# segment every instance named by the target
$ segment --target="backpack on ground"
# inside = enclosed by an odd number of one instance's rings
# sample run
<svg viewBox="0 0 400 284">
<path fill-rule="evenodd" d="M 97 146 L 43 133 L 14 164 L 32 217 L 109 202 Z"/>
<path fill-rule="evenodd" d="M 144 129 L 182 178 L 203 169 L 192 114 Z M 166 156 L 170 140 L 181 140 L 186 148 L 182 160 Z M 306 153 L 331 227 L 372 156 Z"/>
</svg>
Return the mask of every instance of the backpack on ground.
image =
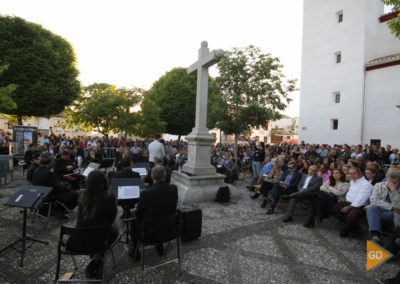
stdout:
<svg viewBox="0 0 400 284">
<path fill-rule="evenodd" d="M 230 190 L 228 186 L 222 186 L 218 189 L 215 200 L 217 202 L 229 202 L 230 200 Z"/>
</svg>

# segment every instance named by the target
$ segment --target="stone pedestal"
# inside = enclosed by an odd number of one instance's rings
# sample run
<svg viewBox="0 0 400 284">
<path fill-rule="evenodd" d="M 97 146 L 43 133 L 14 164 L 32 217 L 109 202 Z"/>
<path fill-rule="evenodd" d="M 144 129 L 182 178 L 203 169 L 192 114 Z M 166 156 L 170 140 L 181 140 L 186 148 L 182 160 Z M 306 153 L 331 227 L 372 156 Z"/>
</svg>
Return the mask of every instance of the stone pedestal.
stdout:
<svg viewBox="0 0 400 284">
<path fill-rule="evenodd" d="M 207 201 L 214 201 L 216 196 L 217 191 L 220 186 L 226 185 L 230 187 L 231 198 L 238 198 L 240 195 L 239 190 L 234 186 L 230 184 L 225 184 L 224 181 L 225 176 L 220 174 L 215 173 L 211 175 L 194 176 L 190 176 L 183 172 L 178 172 L 174 171 L 172 176 L 171 183 L 177 185 L 178 189 L 178 202 L 180 205 L 185 204 L 190 204 L 202 202 Z"/>
<path fill-rule="evenodd" d="M 193 128 L 192 132 L 188 135 L 185 139 L 189 141 L 188 146 L 188 161 L 182 166 L 182 171 L 196 176 L 203 175 L 216 175 L 216 169 L 210 164 L 211 154 L 211 144 L 215 139 L 209 132 L 207 128 Z"/>
</svg>

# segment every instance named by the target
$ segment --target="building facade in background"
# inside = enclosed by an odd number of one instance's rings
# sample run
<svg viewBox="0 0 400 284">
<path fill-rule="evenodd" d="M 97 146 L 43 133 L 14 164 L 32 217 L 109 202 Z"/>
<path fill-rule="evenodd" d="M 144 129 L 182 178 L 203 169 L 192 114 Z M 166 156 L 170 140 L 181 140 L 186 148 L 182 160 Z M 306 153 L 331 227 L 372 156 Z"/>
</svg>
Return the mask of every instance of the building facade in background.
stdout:
<svg viewBox="0 0 400 284">
<path fill-rule="evenodd" d="M 392 35 L 386 21 L 398 15 L 395 13 L 384 15 L 384 6 L 380 0 L 304 0 L 301 84 L 300 103 L 299 139 L 308 143 L 345 144 L 371 144 L 400 146 L 400 40 Z"/>
</svg>

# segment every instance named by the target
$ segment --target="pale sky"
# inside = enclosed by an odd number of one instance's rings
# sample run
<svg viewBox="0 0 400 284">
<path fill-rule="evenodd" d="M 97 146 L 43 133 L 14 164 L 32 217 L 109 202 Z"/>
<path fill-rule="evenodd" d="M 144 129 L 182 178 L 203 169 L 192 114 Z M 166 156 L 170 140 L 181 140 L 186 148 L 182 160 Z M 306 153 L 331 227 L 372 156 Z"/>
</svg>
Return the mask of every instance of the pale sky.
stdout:
<svg viewBox="0 0 400 284">
<path fill-rule="evenodd" d="M 17 16 L 36 23 L 68 40 L 74 48 L 80 73 L 79 79 L 83 85 L 103 82 L 119 86 L 149 88 L 161 76 L 175 67 L 187 67 L 196 61 L 200 44 L 204 39 L 208 42 L 210 50 L 220 48 L 226 50 L 236 47 L 244 47 L 251 44 L 261 48 L 263 52 L 280 58 L 284 68 L 284 74 L 290 79 L 298 79 L 298 88 L 300 85 L 302 22 L 302 0 L 205 0 L 201 1 L 187 0 L 116 0 L 112 1 L 90 0 L 1 0 L 0 14 Z M 291 116 L 299 116 L 299 91 L 292 94 L 293 101 L 284 113 Z M 210 72 L 214 78 L 217 74 L 216 67 L 211 67 Z"/>
</svg>

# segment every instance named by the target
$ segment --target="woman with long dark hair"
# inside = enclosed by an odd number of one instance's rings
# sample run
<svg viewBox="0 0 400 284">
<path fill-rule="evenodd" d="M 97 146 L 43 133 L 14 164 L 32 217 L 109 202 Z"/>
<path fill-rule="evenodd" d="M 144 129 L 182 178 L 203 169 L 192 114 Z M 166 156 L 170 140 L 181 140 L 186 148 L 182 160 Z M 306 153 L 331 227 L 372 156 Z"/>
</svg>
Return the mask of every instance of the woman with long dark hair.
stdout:
<svg viewBox="0 0 400 284">
<path fill-rule="evenodd" d="M 108 239 L 110 244 L 115 241 L 118 235 L 118 230 L 112 226 L 117 213 L 117 201 L 114 193 L 110 190 L 104 171 L 96 170 L 90 173 L 87 178 L 86 189 L 84 190 L 79 203 L 76 227 L 110 226 Z M 91 248 L 102 248 L 104 245 L 104 236 L 91 236 L 89 240 L 69 240 L 69 246 L 74 248 L 86 246 L 82 249 L 87 250 Z M 102 272 L 101 270 L 102 266 L 103 256 L 99 255 L 91 256 L 91 260 L 86 269 L 86 276 L 89 278 L 101 278 Z"/>
<path fill-rule="evenodd" d="M 321 186 L 319 192 L 315 192 L 312 201 L 312 211 L 308 221 L 304 226 L 310 228 L 315 227 L 315 216 L 317 216 L 321 222 L 323 218 L 328 217 L 330 211 L 332 207 L 339 199 L 343 199 L 349 188 L 349 183 L 345 181 L 346 177 L 344 173 L 341 169 L 335 168 L 332 172 L 332 174 L 327 182 Z"/>
</svg>

